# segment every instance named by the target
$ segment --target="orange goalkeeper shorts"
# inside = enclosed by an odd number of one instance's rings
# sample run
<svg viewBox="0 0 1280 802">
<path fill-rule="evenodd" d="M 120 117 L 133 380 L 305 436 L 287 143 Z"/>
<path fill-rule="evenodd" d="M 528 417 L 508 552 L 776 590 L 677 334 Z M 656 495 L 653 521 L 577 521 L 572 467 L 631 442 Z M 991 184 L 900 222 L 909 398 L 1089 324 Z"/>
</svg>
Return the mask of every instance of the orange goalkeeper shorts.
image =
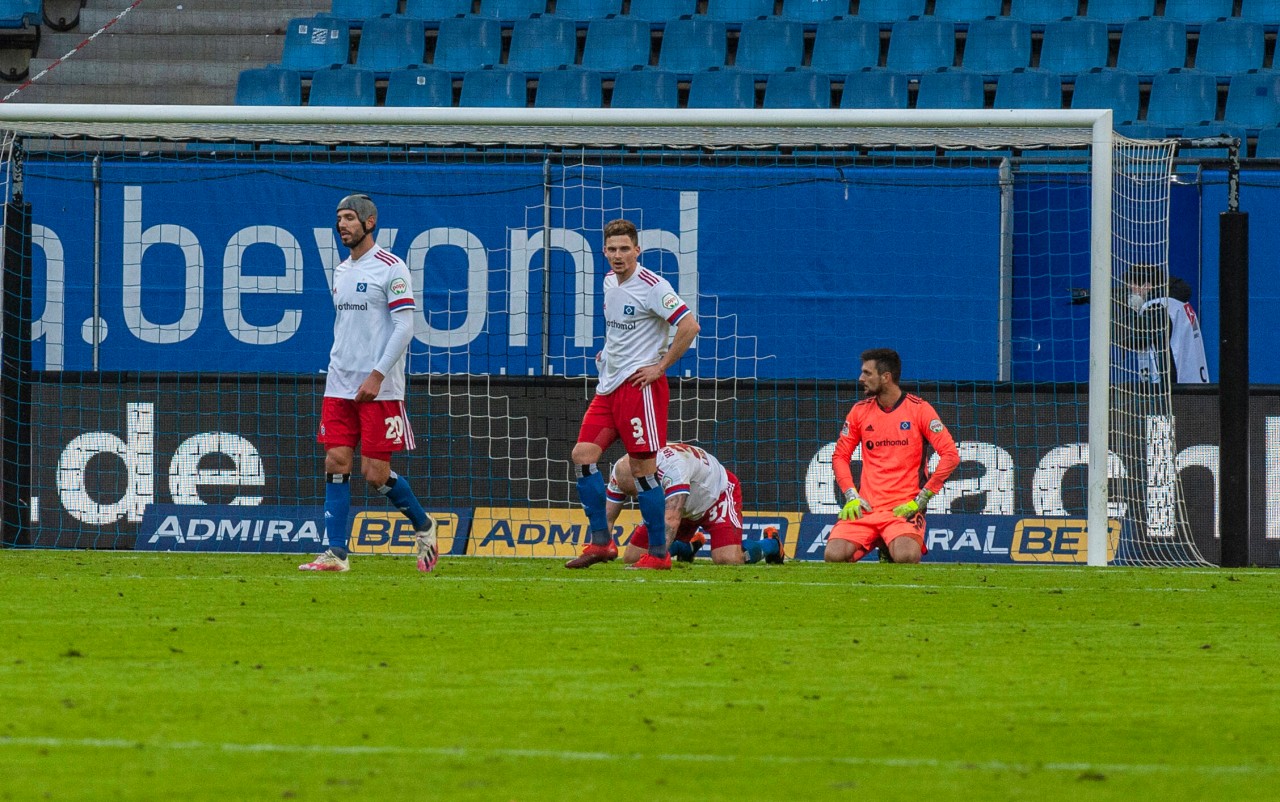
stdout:
<svg viewBox="0 0 1280 802">
<path fill-rule="evenodd" d="M 921 547 L 921 554 L 927 554 L 925 543 L 925 519 L 923 513 L 918 513 L 906 519 L 896 516 L 889 510 L 875 510 L 855 520 L 839 520 L 828 535 L 829 539 L 850 540 L 866 552 L 883 544 L 887 546 L 890 542 L 899 537 L 909 537 L 917 541 Z"/>
</svg>

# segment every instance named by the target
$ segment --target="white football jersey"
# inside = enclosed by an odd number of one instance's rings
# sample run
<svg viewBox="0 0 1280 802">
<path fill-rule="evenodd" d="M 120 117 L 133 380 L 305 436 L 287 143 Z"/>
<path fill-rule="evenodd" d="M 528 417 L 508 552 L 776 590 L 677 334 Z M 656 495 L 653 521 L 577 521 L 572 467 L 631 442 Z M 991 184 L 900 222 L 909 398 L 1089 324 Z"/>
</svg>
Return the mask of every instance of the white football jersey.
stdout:
<svg viewBox="0 0 1280 802">
<path fill-rule="evenodd" d="M 604 278 L 605 347 L 598 362 L 600 374 L 597 392 L 603 395 L 614 391 L 637 369 L 660 362 L 667 348 L 670 329 L 689 313 L 687 306 L 664 278 L 643 267 L 638 268 L 621 286 L 614 272 Z"/>
<path fill-rule="evenodd" d="M 668 499 L 682 494 L 686 496 L 681 513 L 683 518 L 699 521 L 729 487 L 728 472 L 717 459 L 699 447 L 681 443 L 667 445 L 657 452 L 657 475 Z M 623 493 L 611 474 L 608 489 L 610 496 L 620 497 Z"/>
<path fill-rule="evenodd" d="M 1157 306 L 1162 307 L 1170 322 L 1169 349 L 1176 367 L 1175 383 L 1208 383 L 1209 379 L 1203 340 L 1197 315 L 1192 305 L 1169 297 L 1149 299 L 1140 310 L 1145 313 Z M 1158 360 L 1154 351 L 1149 351 L 1139 357 L 1139 370 L 1154 383 L 1160 383 Z"/>
<path fill-rule="evenodd" d="M 403 261 L 387 250 L 376 246 L 357 260 L 346 259 L 334 269 L 332 293 L 335 310 L 334 338 L 326 380 L 325 396 L 352 399 L 382 356 L 392 332 L 392 313 L 416 309 L 410 273 Z M 385 377 L 377 400 L 405 400 L 405 359 L 403 353 Z"/>
</svg>

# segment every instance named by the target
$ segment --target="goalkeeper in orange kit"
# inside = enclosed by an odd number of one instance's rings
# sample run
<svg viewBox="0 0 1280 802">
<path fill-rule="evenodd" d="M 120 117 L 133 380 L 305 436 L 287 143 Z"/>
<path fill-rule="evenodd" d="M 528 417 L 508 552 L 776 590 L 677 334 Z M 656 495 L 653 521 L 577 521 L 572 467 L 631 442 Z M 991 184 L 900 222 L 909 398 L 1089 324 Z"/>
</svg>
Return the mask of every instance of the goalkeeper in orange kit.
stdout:
<svg viewBox="0 0 1280 802">
<path fill-rule="evenodd" d="M 826 562 L 855 562 L 877 547 L 886 548 L 893 562 L 917 563 L 926 552 L 924 508 L 959 464 L 959 455 L 952 436 L 929 403 L 900 389 L 901 358 L 893 349 L 880 348 L 863 351 L 860 384 L 868 397 L 854 405 L 847 415 L 833 455 L 833 472 L 845 502 L 838 521 L 829 534 L 825 552 Z M 861 488 L 854 485 L 850 463 L 856 446 L 861 445 Z M 939 463 L 932 476 L 926 475 L 925 442 L 939 454 Z"/>
</svg>

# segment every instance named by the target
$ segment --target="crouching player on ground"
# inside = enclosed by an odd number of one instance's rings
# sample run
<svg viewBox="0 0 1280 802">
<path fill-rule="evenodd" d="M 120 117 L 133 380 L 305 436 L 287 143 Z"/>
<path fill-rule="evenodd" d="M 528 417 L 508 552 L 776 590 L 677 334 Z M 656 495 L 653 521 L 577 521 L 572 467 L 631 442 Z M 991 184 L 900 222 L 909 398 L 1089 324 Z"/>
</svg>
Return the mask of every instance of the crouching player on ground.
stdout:
<svg viewBox="0 0 1280 802">
<path fill-rule="evenodd" d="M 926 551 L 924 510 L 929 500 L 937 493 L 960 462 L 953 438 L 929 403 L 900 389 L 901 359 L 893 349 L 880 348 L 863 351 L 860 381 L 867 398 L 854 404 L 846 418 L 833 455 L 833 471 L 846 501 L 835 526 L 830 532 L 825 551 L 826 562 L 856 562 L 876 547 L 886 547 L 893 562 L 918 563 Z M 921 488 L 921 478 L 926 475 L 925 442 L 939 454 L 938 467 Z M 861 493 L 854 483 L 850 464 L 855 447 L 861 444 Z"/>
<path fill-rule="evenodd" d="M 715 564 L 735 565 L 760 562 L 779 564 L 785 562 L 777 529 L 769 528 L 761 540 L 743 541 L 741 487 L 738 479 L 713 456 L 697 446 L 677 443 L 668 445 L 657 452 L 657 477 L 665 493 L 665 524 L 669 551 L 675 559 L 690 562 L 705 542 L 703 531 L 710 537 L 712 559 Z M 636 485 L 628 459 L 624 457 L 614 464 L 606 491 L 606 515 L 611 532 L 628 498 L 636 495 Z M 624 562 L 630 566 L 648 553 L 649 539 L 647 527 L 642 524 L 634 532 L 624 553 Z"/>
</svg>

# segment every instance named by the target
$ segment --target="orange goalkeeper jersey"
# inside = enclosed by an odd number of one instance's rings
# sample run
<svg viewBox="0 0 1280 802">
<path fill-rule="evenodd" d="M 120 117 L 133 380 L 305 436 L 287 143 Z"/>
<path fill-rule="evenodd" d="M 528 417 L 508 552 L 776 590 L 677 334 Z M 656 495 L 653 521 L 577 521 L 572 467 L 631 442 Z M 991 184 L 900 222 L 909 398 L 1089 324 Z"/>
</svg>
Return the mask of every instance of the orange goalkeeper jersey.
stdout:
<svg viewBox="0 0 1280 802">
<path fill-rule="evenodd" d="M 874 397 L 855 403 L 847 416 L 833 455 L 833 469 L 841 494 L 855 487 L 850 463 L 856 446 L 861 445 L 862 468 L 859 495 L 876 511 L 887 511 L 916 497 L 922 485 L 936 494 L 959 463 L 959 455 L 953 438 L 931 405 L 916 395 L 904 393 L 892 409 L 883 410 Z M 940 458 L 936 471 L 926 479 L 925 442 L 932 446 Z"/>
</svg>

